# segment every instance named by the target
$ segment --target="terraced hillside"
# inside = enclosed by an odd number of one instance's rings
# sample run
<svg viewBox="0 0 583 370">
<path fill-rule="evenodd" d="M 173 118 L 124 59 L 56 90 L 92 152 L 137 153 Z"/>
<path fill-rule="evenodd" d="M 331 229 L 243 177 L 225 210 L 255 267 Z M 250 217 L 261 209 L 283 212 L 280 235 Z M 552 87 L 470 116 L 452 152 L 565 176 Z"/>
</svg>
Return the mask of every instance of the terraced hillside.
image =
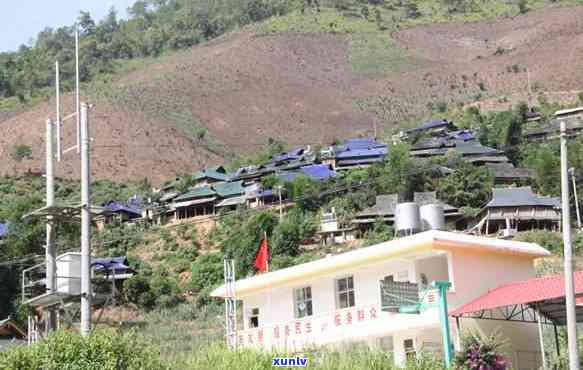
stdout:
<svg viewBox="0 0 583 370">
<path fill-rule="evenodd" d="M 89 87 L 87 99 L 95 105 L 91 119 L 94 139 L 94 176 L 101 178 L 132 179 L 147 177 L 157 184 L 179 172 L 194 170 L 203 166 L 231 160 L 235 155 L 252 153 L 271 138 L 294 144 L 300 143 L 325 144 L 336 138 L 372 133 L 375 124 L 380 130 L 389 130 L 407 120 L 446 110 L 454 106 L 478 104 L 492 110 L 521 99 L 535 102 L 540 95 L 572 103 L 581 87 L 583 70 L 577 62 L 583 54 L 583 7 L 548 7 L 542 10 L 477 22 L 412 25 L 424 22 L 394 23 L 385 12 L 382 25 L 344 12 L 326 9 L 319 13 L 311 11 L 274 18 L 178 53 L 160 58 L 116 79 L 111 84 L 95 83 Z M 52 102 L 44 102 L 25 112 L 0 116 L 0 174 L 42 169 L 44 122 L 51 112 Z M 11 155 L 19 143 L 32 147 L 32 158 L 18 161 Z M 77 159 L 67 159 L 60 171 L 62 176 L 78 177 Z"/>
</svg>

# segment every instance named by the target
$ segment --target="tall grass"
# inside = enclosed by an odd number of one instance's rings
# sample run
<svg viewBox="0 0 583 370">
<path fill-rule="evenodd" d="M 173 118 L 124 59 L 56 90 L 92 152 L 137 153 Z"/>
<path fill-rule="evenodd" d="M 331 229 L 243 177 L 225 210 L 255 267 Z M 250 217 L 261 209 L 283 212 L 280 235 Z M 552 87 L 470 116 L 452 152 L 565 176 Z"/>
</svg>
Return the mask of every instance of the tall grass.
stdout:
<svg viewBox="0 0 583 370">
<path fill-rule="evenodd" d="M 372 348 L 365 346 L 359 346 L 343 347 L 335 349 L 315 349 L 301 353 L 273 352 L 250 349 L 231 351 L 222 344 L 215 344 L 191 354 L 189 358 L 173 365 L 184 369 L 199 370 L 213 369 L 220 370 L 226 369 L 235 370 L 265 370 L 273 368 L 272 361 L 273 357 L 308 358 L 308 368 L 318 370 L 388 370 L 397 369 L 390 353 L 378 348 Z M 443 364 L 439 361 L 427 356 L 422 356 L 418 359 L 409 361 L 403 368 L 407 370 L 435 370 L 443 368 Z"/>
</svg>

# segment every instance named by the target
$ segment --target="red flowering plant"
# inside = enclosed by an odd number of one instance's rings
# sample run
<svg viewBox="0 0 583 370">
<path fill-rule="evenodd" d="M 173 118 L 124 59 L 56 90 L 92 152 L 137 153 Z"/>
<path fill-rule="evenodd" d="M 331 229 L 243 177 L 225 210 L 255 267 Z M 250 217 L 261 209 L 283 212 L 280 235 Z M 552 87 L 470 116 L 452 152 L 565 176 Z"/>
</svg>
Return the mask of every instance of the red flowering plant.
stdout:
<svg viewBox="0 0 583 370">
<path fill-rule="evenodd" d="M 497 330 L 487 335 L 476 332 L 468 332 L 463 335 L 461 342 L 461 350 L 456 356 L 454 360 L 454 365 L 456 369 L 487 370 L 505 370 L 511 366 L 504 356 L 503 350 L 508 344 L 507 340 L 503 338 Z"/>
</svg>

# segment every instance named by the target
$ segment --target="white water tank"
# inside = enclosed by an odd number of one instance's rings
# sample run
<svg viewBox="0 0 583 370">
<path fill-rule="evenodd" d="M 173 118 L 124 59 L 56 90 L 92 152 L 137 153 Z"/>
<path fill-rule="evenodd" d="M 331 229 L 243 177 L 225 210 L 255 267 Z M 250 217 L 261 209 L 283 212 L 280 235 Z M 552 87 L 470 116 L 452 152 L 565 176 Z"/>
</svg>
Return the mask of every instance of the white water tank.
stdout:
<svg viewBox="0 0 583 370">
<path fill-rule="evenodd" d="M 57 287 L 56 288 L 59 293 L 65 293 L 69 295 L 77 295 L 81 293 L 81 254 L 76 252 L 69 252 L 56 257 L 56 276 L 57 274 L 56 283 Z"/>
<path fill-rule="evenodd" d="M 418 205 L 414 202 L 403 203 L 397 204 L 395 211 L 395 230 L 398 235 L 410 235 L 415 233 L 421 230 L 420 216 L 419 209 Z"/>
<path fill-rule="evenodd" d="M 419 210 L 422 226 L 423 231 L 432 230 L 445 230 L 445 219 L 443 206 L 440 204 L 435 203 L 431 204 L 422 205 Z"/>
</svg>

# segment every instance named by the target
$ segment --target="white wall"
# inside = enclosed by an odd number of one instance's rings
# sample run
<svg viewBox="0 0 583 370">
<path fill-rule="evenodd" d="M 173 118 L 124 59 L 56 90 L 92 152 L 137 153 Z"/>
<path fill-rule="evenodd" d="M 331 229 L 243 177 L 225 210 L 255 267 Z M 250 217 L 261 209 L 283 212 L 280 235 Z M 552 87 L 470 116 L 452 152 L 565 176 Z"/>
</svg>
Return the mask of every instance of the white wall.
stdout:
<svg viewBox="0 0 583 370">
<path fill-rule="evenodd" d="M 242 297 L 244 310 L 244 328 L 248 329 L 249 314 L 252 308 L 259 308 L 259 330 L 265 326 L 265 337 L 270 336 L 271 326 L 293 325 L 300 321 L 302 326 L 309 320 L 313 326 L 307 342 L 315 344 L 324 344 L 349 341 L 365 341 L 375 344 L 382 337 L 391 338 L 397 363 L 402 363 L 405 357 L 403 343 L 405 339 L 414 339 L 416 351 L 422 351 L 425 342 L 441 348 L 441 335 L 438 316 L 435 308 L 424 311 L 421 315 L 409 314 L 380 313 L 378 321 L 369 321 L 348 327 L 344 325 L 335 327 L 331 318 L 322 318 L 324 314 L 333 316 L 340 312 L 344 320 L 346 313 L 355 309 L 337 311 L 335 304 L 335 279 L 349 275 L 354 275 L 355 307 L 367 307 L 380 305 L 379 281 L 391 273 L 396 279 L 399 273 L 406 271 L 408 280 L 420 283 L 420 274 L 425 272 L 429 281 L 438 280 L 451 280 L 454 289 L 448 294 L 450 308 L 463 304 L 474 298 L 503 283 L 531 278 L 536 276 L 531 258 L 478 252 L 471 250 L 454 250 L 452 251 L 438 251 L 442 255 L 422 256 L 408 259 L 402 258 L 383 262 L 353 270 L 349 269 L 338 273 L 307 280 L 302 284 L 288 285 L 250 296 Z M 517 351 L 534 352 L 537 347 L 536 325 L 493 322 L 464 319 L 462 324 L 464 328 L 472 326 L 487 333 L 493 329 L 493 325 L 502 326 L 512 343 L 510 351 L 515 358 Z M 294 316 L 293 289 L 310 285 L 312 292 L 313 316 L 307 319 L 297 320 Z M 290 338 L 290 347 L 286 341 L 285 346 L 292 349 L 301 349 L 303 339 L 292 334 Z M 316 330 L 324 321 L 329 323 L 326 333 Z M 452 335 L 456 331 L 452 324 Z"/>
<path fill-rule="evenodd" d="M 281 287 L 252 296 L 242 297 L 243 302 L 245 329 L 248 329 L 249 314 L 252 308 L 260 308 L 260 326 L 280 323 L 294 320 L 293 297 L 293 289 L 310 286 L 312 291 L 314 315 L 335 311 L 335 279 L 353 274 L 355 291 L 355 306 L 371 305 L 380 303 L 379 281 L 388 275 L 406 271 L 411 281 L 415 279 L 414 262 L 401 260 L 385 262 L 356 270 L 349 270 L 339 273 L 307 281 L 303 284 L 291 285 Z"/>
<path fill-rule="evenodd" d="M 450 308 L 462 305 L 496 287 L 504 283 L 525 280 L 535 277 L 536 273 L 532 259 L 521 256 L 517 256 L 496 254 L 478 253 L 469 251 L 455 251 L 451 254 L 454 291 L 448 295 L 448 301 Z"/>
</svg>

